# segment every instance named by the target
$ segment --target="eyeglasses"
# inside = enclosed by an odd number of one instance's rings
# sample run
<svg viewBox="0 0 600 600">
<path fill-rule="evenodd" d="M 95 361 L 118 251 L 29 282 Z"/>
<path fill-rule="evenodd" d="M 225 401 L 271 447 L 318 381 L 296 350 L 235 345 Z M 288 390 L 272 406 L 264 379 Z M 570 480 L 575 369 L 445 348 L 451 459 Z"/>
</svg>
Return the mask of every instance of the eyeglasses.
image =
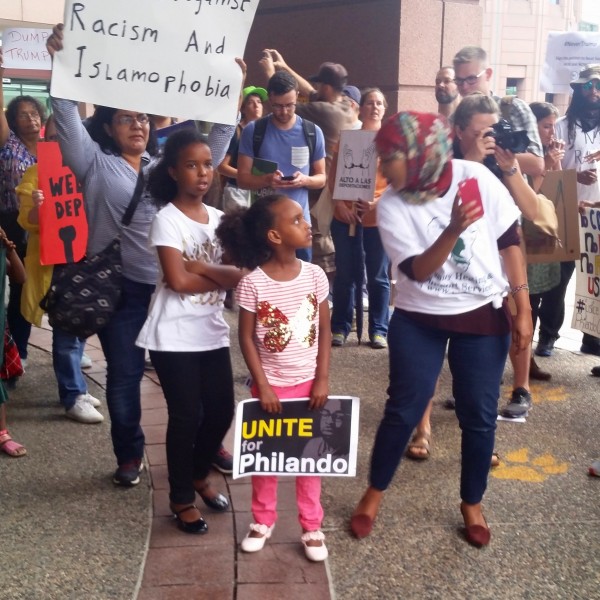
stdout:
<svg viewBox="0 0 600 600">
<path fill-rule="evenodd" d="M 591 80 L 582 85 L 582 89 L 587 92 L 591 92 L 594 88 L 596 91 L 600 91 L 600 80 Z"/>
<path fill-rule="evenodd" d="M 115 124 L 122 126 L 130 126 L 136 121 L 141 125 L 145 125 L 149 123 L 150 120 L 147 114 L 140 114 L 136 115 L 120 115 L 115 118 Z"/>
<path fill-rule="evenodd" d="M 455 84 L 460 87 L 466 84 L 470 86 L 475 84 L 481 76 L 485 73 L 486 69 L 484 69 L 477 75 L 471 75 L 465 78 L 454 77 Z"/>
<path fill-rule="evenodd" d="M 29 120 L 40 120 L 40 114 L 36 111 L 34 111 L 29 113 L 23 112 L 24 113 L 19 113 L 17 118 L 22 121 Z"/>
<path fill-rule="evenodd" d="M 291 111 L 295 109 L 296 105 L 296 103 L 283 104 L 272 103 L 271 106 L 273 111 Z"/>
</svg>

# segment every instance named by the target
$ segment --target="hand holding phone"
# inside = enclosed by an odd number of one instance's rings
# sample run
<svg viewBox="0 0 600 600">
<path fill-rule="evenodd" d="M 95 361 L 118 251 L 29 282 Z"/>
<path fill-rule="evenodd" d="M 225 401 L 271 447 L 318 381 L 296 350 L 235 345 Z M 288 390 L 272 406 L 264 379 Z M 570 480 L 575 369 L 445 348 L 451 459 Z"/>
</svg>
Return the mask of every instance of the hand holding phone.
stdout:
<svg viewBox="0 0 600 600">
<path fill-rule="evenodd" d="M 475 178 L 469 178 L 459 182 L 458 187 L 460 199 L 462 204 L 465 205 L 474 203 L 479 209 L 477 214 L 478 218 L 482 216 L 484 212 L 482 201 L 477 179 Z"/>
</svg>

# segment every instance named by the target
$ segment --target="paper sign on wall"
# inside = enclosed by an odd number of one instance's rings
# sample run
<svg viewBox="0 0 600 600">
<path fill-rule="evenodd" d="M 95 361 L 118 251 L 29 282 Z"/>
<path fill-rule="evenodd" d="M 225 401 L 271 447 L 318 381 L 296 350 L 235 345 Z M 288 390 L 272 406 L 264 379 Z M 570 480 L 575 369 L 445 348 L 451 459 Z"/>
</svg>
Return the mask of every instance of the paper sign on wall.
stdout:
<svg viewBox="0 0 600 600">
<path fill-rule="evenodd" d="M 342 130 L 340 137 L 337 166 L 333 198 L 337 200 L 365 200 L 370 201 L 374 198 L 377 164 L 377 156 L 374 139 L 377 131 L 351 130 Z"/>
<path fill-rule="evenodd" d="M 46 42 L 53 30 L 47 29 L 17 28 L 11 28 L 3 30 L 2 39 L 2 45 L 4 64 L 5 68 L 23 69 L 32 70 L 50 70 L 52 67 L 51 58 L 46 47 Z"/>
<path fill-rule="evenodd" d="M 243 57 L 248 36 L 259 0 L 121 0 L 83 1 L 65 0 L 64 49 L 55 54 L 51 92 L 54 96 L 142 112 L 230 124 L 235 124 L 242 75 L 234 57 Z"/>
<path fill-rule="evenodd" d="M 88 235 L 88 225 L 83 203 L 82 189 L 71 170 L 64 164 L 58 142 L 38 142 L 38 184 L 44 195 L 44 200 L 39 209 L 40 243 L 40 262 L 44 265 L 62 264 L 79 261 L 85 254 Z"/>
</svg>

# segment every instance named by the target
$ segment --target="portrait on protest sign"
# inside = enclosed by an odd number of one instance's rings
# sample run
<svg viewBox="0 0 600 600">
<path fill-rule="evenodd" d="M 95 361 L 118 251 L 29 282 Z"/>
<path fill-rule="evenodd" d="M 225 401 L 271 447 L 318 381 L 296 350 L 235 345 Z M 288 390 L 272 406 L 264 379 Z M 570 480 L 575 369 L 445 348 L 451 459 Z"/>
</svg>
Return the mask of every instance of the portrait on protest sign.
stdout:
<svg viewBox="0 0 600 600">
<path fill-rule="evenodd" d="M 268 414 L 260 406 L 260 401 L 256 399 L 245 400 L 239 403 L 236 412 L 234 454 L 234 478 L 251 475 L 288 475 L 355 476 L 358 439 L 359 413 L 359 401 L 358 397 L 330 396 L 322 410 L 308 410 L 308 398 L 281 400 L 282 414 Z"/>
<path fill-rule="evenodd" d="M 377 131 L 359 130 L 342 130 L 340 136 L 337 167 L 333 196 L 336 200 L 349 200 L 353 201 L 364 200 L 371 201 L 374 196 L 377 165 L 377 155 L 374 140 Z"/>
<path fill-rule="evenodd" d="M 52 96 L 115 107 L 135 111 L 229 124 L 235 124 L 242 77 L 241 69 L 235 62 L 235 57 L 242 57 L 259 0 L 109 0 L 66 0 L 64 20 L 64 49 L 53 58 Z"/>
<path fill-rule="evenodd" d="M 2 33 L 2 48 L 5 68 L 10 69 L 39 70 L 50 70 L 52 65 L 50 56 L 46 47 L 46 42 L 52 31 L 48 29 L 18 28 L 7 28 Z"/>
<path fill-rule="evenodd" d="M 593 336 L 600 337 L 600 210 L 585 208 L 580 215 L 580 240 L 581 246 L 580 261 L 576 263 L 576 281 L 575 300 L 572 321 L 572 327 Z"/>
<path fill-rule="evenodd" d="M 71 170 L 64 165 L 58 142 L 38 142 L 38 181 L 45 198 L 39 210 L 40 246 L 40 261 L 42 265 L 50 265 L 77 262 L 85 255 L 88 235 L 88 226 L 83 201 L 82 188 Z"/>
</svg>

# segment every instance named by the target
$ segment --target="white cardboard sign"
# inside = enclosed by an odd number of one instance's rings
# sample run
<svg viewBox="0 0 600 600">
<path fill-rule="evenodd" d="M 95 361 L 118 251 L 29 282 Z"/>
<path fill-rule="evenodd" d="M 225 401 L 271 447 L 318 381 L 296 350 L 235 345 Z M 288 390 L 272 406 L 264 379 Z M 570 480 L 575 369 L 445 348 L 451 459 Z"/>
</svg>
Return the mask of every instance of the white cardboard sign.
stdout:
<svg viewBox="0 0 600 600">
<path fill-rule="evenodd" d="M 235 123 L 242 76 L 241 70 L 235 62 L 235 57 L 242 57 L 259 0 L 66 0 L 64 20 L 64 49 L 55 54 L 51 90 L 53 96 L 142 112 L 230 124 Z"/>
<path fill-rule="evenodd" d="M 542 68 L 540 79 L 540 89 L 546 93 L 563 94 L 571 94 L 572 90 L 569 84 L 578 78 L 580 71 L 588 64 L 600 63 L 600 32 L 550 32 L 548 36 L 546 58 Z"/>
<path fill-rule="evenodd" d="M 374 139 L 377 131 L 359 130 L 342 130 L 340 137 L 335 183 L 333 195 L 334 200 L 364 200 L 371 201 L 374 196 L 377 165 L 377 156 Z"/>
<path fill-rule="evenodd" d="M 2 41 L 2 45 L 4 64 L 5 68 L 33 70 L 50 70 L 52 66 L 51 58 L 46 48 L 46 41 L 52 31 L 48 29 L 18 28 L 11 28 L 3 30 Z"/>
</svg>

